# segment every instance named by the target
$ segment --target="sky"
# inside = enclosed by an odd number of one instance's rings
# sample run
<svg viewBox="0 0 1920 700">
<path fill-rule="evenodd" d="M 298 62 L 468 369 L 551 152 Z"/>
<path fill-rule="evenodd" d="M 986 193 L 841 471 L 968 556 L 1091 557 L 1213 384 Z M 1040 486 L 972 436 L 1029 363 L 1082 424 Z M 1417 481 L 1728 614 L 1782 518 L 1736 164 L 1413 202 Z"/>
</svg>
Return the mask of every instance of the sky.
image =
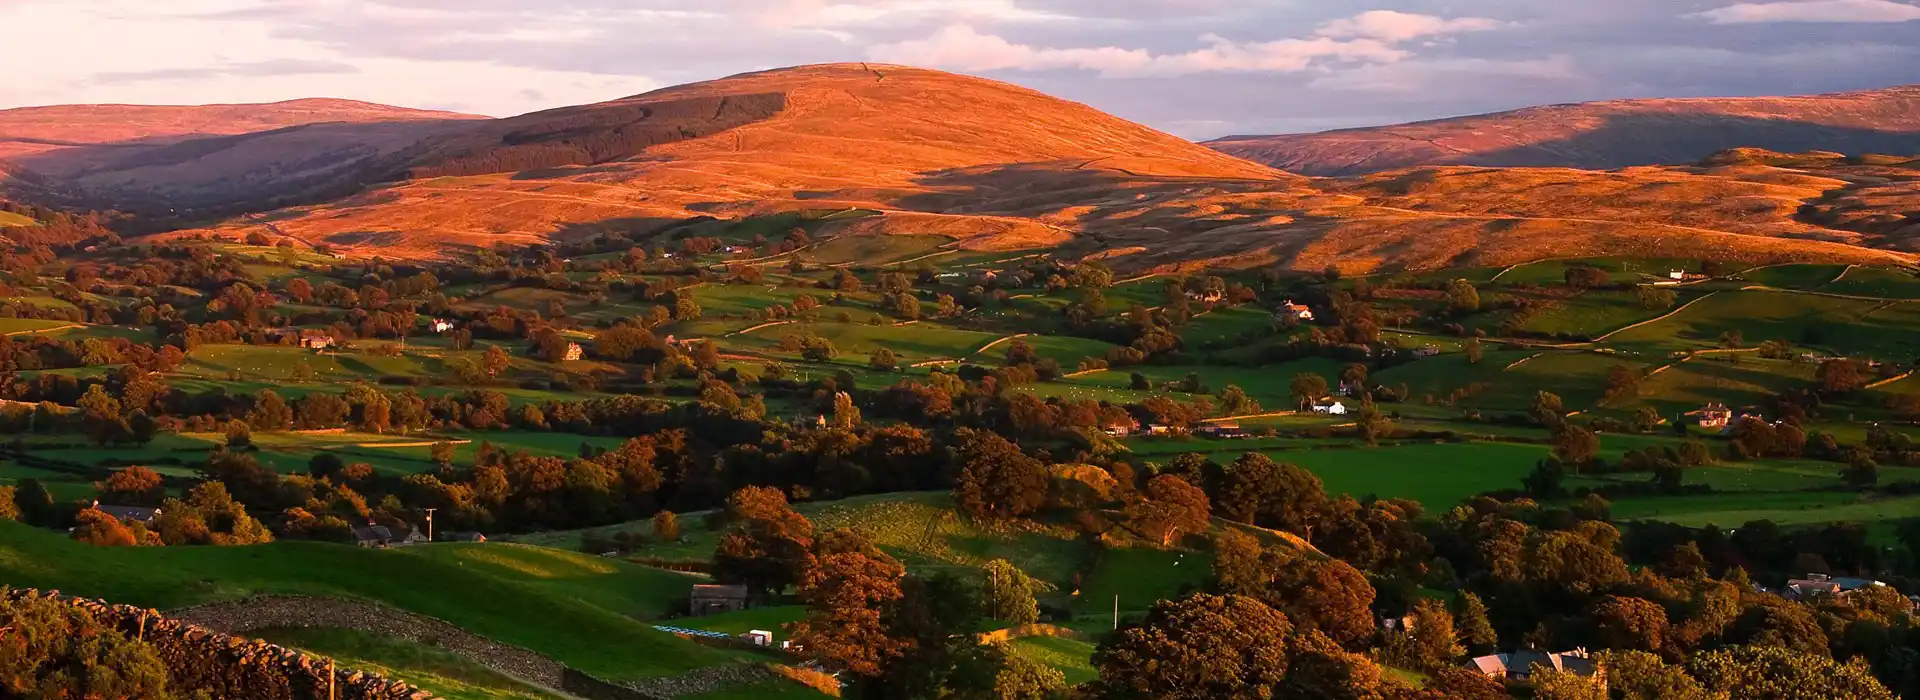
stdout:
<svg viewBox="0 0 1920 700">
<path fill-rule="evenodd" d="M 71 103 L 204 104 L 330 97 L 500 116 L 623 97 L 666 86 L 791 65 L 848 61 L 910 64 L 1006 80 L 1087 104 L 1188 138 L 1309 131 L 1393 123 L 1553 103 L 1619 98 L 1803 94 L 1920 83 L 1920 0 L 921 0 L 316 0 L 0 0 L 0 27 L 6 27 L 8 64 L 0 73 L 0 108 Z"/>
</svg>

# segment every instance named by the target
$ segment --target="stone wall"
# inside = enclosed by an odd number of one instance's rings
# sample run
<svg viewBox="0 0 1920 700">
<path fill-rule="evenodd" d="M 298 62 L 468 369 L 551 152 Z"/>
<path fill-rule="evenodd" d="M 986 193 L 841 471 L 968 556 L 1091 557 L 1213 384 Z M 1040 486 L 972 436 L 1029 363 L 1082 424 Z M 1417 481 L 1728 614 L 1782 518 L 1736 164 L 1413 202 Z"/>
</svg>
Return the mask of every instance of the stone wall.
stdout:
<svg viewBox="0 0 1920 700">
<path fill-rule="evenodd" d="M 346 628 L 392 636 L 439 648 L 468 659 L 497 672 L 540 686 L 561 688 L 565 669 L 560 663 L 529 650 L 488 640 L 443 621 L 374 603 L 344 599 L 297 596 L 262 596 L 178 610 L 169 613 L 180 619 L 224 632 L 241 633 L 267 628 Z"/>
<path fill-rule="evenodd" d="M 16 599 L 30 597 L 50 598 L 83 609 L 103 624 L 152 645 L 169 671 L 172 688 L 205 691 L 214 697 L 280 700 L 438 700 L 432 694 L 405 683 L 349 669 L 334 669 L 327 660 L 258 640 L 245 639 L 163 615 L 157 611 L 59 595 L 57 591 L 43 593 L 29 589 L 11 589 L 3 593 Z"/>
</svg>

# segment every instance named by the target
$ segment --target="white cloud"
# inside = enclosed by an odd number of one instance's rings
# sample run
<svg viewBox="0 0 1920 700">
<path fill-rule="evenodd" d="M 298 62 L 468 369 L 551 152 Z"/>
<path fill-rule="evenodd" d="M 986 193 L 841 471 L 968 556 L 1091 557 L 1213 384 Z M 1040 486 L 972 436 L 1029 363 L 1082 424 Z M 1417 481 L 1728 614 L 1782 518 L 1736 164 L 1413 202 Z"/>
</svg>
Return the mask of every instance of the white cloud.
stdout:
<svg viewBox="0 0 1920 700">
<path fill-rule="evenodd" d="M 1920 6 L 1887 0 L 1799 0 L 1799 1 L 1743 3 L 1689 15 L 1688 17 L 1708 20 L 1715 24 L 1746 24 L 1788 22 L 1815 23 L 1893 23 L 1920 20 Z"/>
<path fill-rule="evenodd" d="M 1146 50 L 1108 46 L 1087 48 L 1049 48 L 1015 43 L 996 35 L 980 33 L 969 24 L 949 25 L 928 38 L 873 46 L 868 53 L 870 59 L 893 63 L 934 66 L 970 71 L 1077 69 L 1096 71 L 1107 76 L 1173 76 L 1203 73 L 1258 72 L 1300 72 L 1323 62 L 1376 64 L 1400 62 L 1411 54 L 1399 46 L 1415 39 L 1498 28 L 1501 22 L 1477 18 L 1452 19 L 1387 11 L 1375 11 L 1324 23 L 1311 38 L 1292 38 L 1263 42 L 1237 42 L 1211 33 L 1201 38 L 1206 47 L 1183 53 L 1156 54 Z"/>
<path fill-rule="evenodd" d="M 1349 18 L 1334 20 L 1322 25 L 1316 34 L 1323 37 L 1372 39 L 1386 42 L 1403 42 L 1425 37 L 1497 29 L 1505 24 L 1496 20 L 1481 18 L 1446 18 L 1384 10 L 1366 12 Z"/>
<path fill-rule="evenodd" d="M 1542 82 L 1565 83 L 1583 80 L 1574 60 L 1570 56 L 1559 55 L 1533 60 L 1493 60 L 1477 58 L 1463 58 L 1371 65 L 1317 78 L 1307 84 L 1307 88 L 1357 92 L 1418 94 L 1440 88 L 1498 93 L 1512 89 L 1516 83 L 1535 83 Z"/>
</svg>

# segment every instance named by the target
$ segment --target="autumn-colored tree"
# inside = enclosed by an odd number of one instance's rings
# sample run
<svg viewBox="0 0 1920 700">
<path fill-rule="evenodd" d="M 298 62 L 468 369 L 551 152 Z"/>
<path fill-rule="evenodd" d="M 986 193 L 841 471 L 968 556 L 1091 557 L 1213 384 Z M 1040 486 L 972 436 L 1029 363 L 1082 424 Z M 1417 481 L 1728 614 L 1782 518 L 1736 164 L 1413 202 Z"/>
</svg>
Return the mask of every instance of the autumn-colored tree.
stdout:
<svg viewBox="0 0 1920 700">
<path fill-rule="evenodd" d="M 1652 652 L 1662 652 L 1668 644 L 1668 622 L 1665 610 L 1658 604 L 1641 598 L 1617 596 L 1607 596 L 1596 606 L 1592 615 L 1599 637 L 1609 649 Z"/>
<path fill-rule="evenodd" d="M 1158 540 L 1161 546 L 1169 546 L 1179 539 L 1180 535 L 1204 532 L 1210 525 L 1210 506 L 1205 492 L 1177 476 L 1162 474 L 1149 481 L 1142 497 L 1127 505 L 1125 514 L 1132 528 L 1151 539 Z"/>
<path fill-rule="evenodd" d="M 20 521 L 23 517 L 15 498 L 17 487 L 9 485 L 0 487 L 0 521 Z"/>
<path fill-rule="evenodd" d="M 954 501 L 964 511 L 976 518 L 1006 518 L 1023 516 L 1044 506 L 1048 492 L 1049 472 L 1041 462 L 1023 453 L 1017 445 L 991 432 L 963 428 L 955 433 L 962 467 L 953 490 Z"/>
<path fill-rule="evenodd" d="M 905 571 L 898 561 L 868 546 L 865 551 L 849 551 L 824 554 L 807 573 L 799 593 L 809 607 L 807 617 L 795 626 L 792 639 L 807 657 L 861 677 L 878 677 L 889 662 L 905 653 L 911 644 L 890 634 L 886 621 L 888 609 L 903 596 L 900 583 Z"/>
<path fill-rule="evenodd" d="M 1468 314 L 1479 310 L 1481 303 L 1481 298 L 1472 282 L 1464 279 L 1455 279 L 1448 284 L 1447 295 L 1449 309 L 1457 314 Z"/>
<path fill-rule="evenodd" d="M 1375 591 L 1364 573 L 1343 561 L 1336 559 L 1318 560 L 1306 557 L 1294 557 L 1278 574 L 1265 600 L 1284 612 L 1297 626 L 1318 629 L 1336 642 L 1350 649 L 1359 649 L 1371 638 L 1375 627 L 1371 606 L 1375 597 Z"/>
<path fill-rule="evenodd" d="M 1297 626 L 1289 645 L 1290 656 L 1285 681 L 1278 697 L 1338 700 L 1385 700 L 1387 688 L 1393 686 L 1379 666 L 1366 656 L 1348 651 L 1316 629 Z"/>
<path fill-rule="evenodd" d="M 274 540 L 267 528 L 248 514 L 244 506 L 233 498 L 221 481 L 209 481 L 194 487 L 185 499 L 167 499 L 161 506 L 161 512 L 154 520 L 152 528 L 166 545 L 214 545 L 227 546 L 265 543 Z"/>
<path fill-rule="evenodd" d="M 1289 387 L 1290 394 L 1301 411 L 1309 410 L 1313 402 L 1328 394 L 1328 385 L 1324 377 L 1311 373 L 1302 373 L 1295 376 L 1291 381 Z"/>
<path fill-rule="evenodd" d="M 1644 651 L 1622 651 L 1610 650 L 1596 655 L 1596 662 L 1605 671 L 1610 693 L 1621 700 L 1715 700 L 1726 697 L 1713 695 L 1697 680 L 1688 674 L 1684 668 L 1667 664 L 1658 656 Z"/>
<path fill-rule="evenodd" d="M 1848 358 L 1837 358 L 1821 362 L 1816 371 L 1815 378 L 1819 391 L 1830 394 L 1844 394 L 1858 389 L 1866 384 L 1865 374 L 1858 362 Z"/>
<path fill-rule="evenodd" d="M 80 511 L 75 517 L 75 526 L 71 533 L 73 539 L 82 543 L 100 547 L 128 547 L 139 546 L 138 538 L 130 528 L 115 517 L 93 508 L 87 508 Z"/>
<path fill-rule="evenodd" d="M 1776 645 L 1758 645 L 1717 650 L 1695 656 L 1688 663 L 1689 672 L 1710 690 L 1743 700 L 1799 700 L 1805 698 L 1846 698 L 1850 700 L 1891 700 L 1895 697 L 1871 672 L 1865 664 L 1835 662 L 1823 654 L 1801 653 Z"/>
<path fill-rule="evenodd" d="M 667 510 L 661 510 L 653 515 L 651 520 L 653 536 L 661 542 L 669 543 L 678 542 L 681 537 L 679 521 L 675 513 Z"/>
<path fill-rule="evenodd" d="M 1570 672 L 1558 670 L 1536 663 L 1531 670 L 1529 681 L 1533 687 L 1533 699 L 1538 700 L 1608 700 L 1608 693 L 1595 679 Z"/>
<path fill-rule="evenodd" d="M 84 431 L 94 443 L 103 444 L 120 440 L 128 434 L 126 421 L 121 414 L 121 403 L 106 392 L 103 385 L 93 384 L 76 404 L 81 412 Z"/>
<path fill-rule="evenodd" d="M 488 377 L 497 377 L 511 365 L 511 357 L 506 351 L 497 345 L 489 344 L 484 353 L 483 367 Z"/>
<path fill-rule="evenodd" d="M 769 487 L 747 487 L 737 491 L 728 498 L 726 512 L 732 528 L 720 541 L 715 553 L 713 567 L 715 578 L 721 582 L 745 585 L 757 595 L 780 592 L 792 585 L 801 584 L 813 566 L 814 529 L 812 523 L 791 508 L 783 492 Z"/>
<path fill-rule="evenodd" d="M 151 507 L 157 506 L 164 499 L 164 488 L 162 476 L 143 466 L 131 466 L 113 472 L 107 479 L 96 485 L 97 497 L 104 503 L 112 505 Z"/>
<path fill-rule="evenodd" d="M 1422 599 L 1413 605 L 1411 611 L 1412 628 L 1410 632 L 1414 647 L 1425 667 L 1439 667 L 1451 665 L 1466 652 L 1456 628 L 1453 616 L 1442 602 L 1430 599 Z"/>
<path fill-rule="evenodd" d="M 1143 620 L 1112 633 L 1097 649 L 1092 660 L 1100 675 L 1090 688 L 1096 697 L 1118 700 L 1203 700 L 1273 698 L 1284 681 L 1288 670 L 1288 641 L 1294 628 L 1285 615 L 1250 597 L 1198 595 L 1176 601 L 1160 600 Z"/>
</svg>

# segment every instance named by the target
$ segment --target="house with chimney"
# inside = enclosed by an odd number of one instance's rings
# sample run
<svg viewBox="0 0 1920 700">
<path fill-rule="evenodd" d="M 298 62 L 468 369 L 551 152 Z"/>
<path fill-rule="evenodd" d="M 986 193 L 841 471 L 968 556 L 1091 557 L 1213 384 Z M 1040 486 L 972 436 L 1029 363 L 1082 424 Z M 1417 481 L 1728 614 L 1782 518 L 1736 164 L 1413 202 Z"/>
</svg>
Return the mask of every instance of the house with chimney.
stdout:
<svg viewBox="0 0 1920 700">
<path fill-rule="evenodd" d="M 1511 683 L 1526 683 L 1537 668 L 1564 672 L 1591 679 L 1599 686 L 1604 695 L 1606 688 L 1605 671 L 1585 648 L 1577 648 L 1571 651 L 1555 653 L 1526 650 L 1475 657 L 1467 662 L 1466 667 L 1479 672 L 1491 679 Z"/>
<path fill-rule="evenodd" d="M 1733 418 L 1733 411 L 1723 404 L 1715 402 L 1709 404 L 1698 411 L 1699 418 L 1698 425 L 1703 429 L 1715 431 L 1722 431 L 1728 428 Z"/>
<path fill-rule="evenodd" d="M 1280 321 L 1290 318 L 1300 321 L 1306 322 L 1314 320 L 1314 315 L 1310 307 L 1287 300 L 1275 314 L 1275 320 Z"/>
</svg>

